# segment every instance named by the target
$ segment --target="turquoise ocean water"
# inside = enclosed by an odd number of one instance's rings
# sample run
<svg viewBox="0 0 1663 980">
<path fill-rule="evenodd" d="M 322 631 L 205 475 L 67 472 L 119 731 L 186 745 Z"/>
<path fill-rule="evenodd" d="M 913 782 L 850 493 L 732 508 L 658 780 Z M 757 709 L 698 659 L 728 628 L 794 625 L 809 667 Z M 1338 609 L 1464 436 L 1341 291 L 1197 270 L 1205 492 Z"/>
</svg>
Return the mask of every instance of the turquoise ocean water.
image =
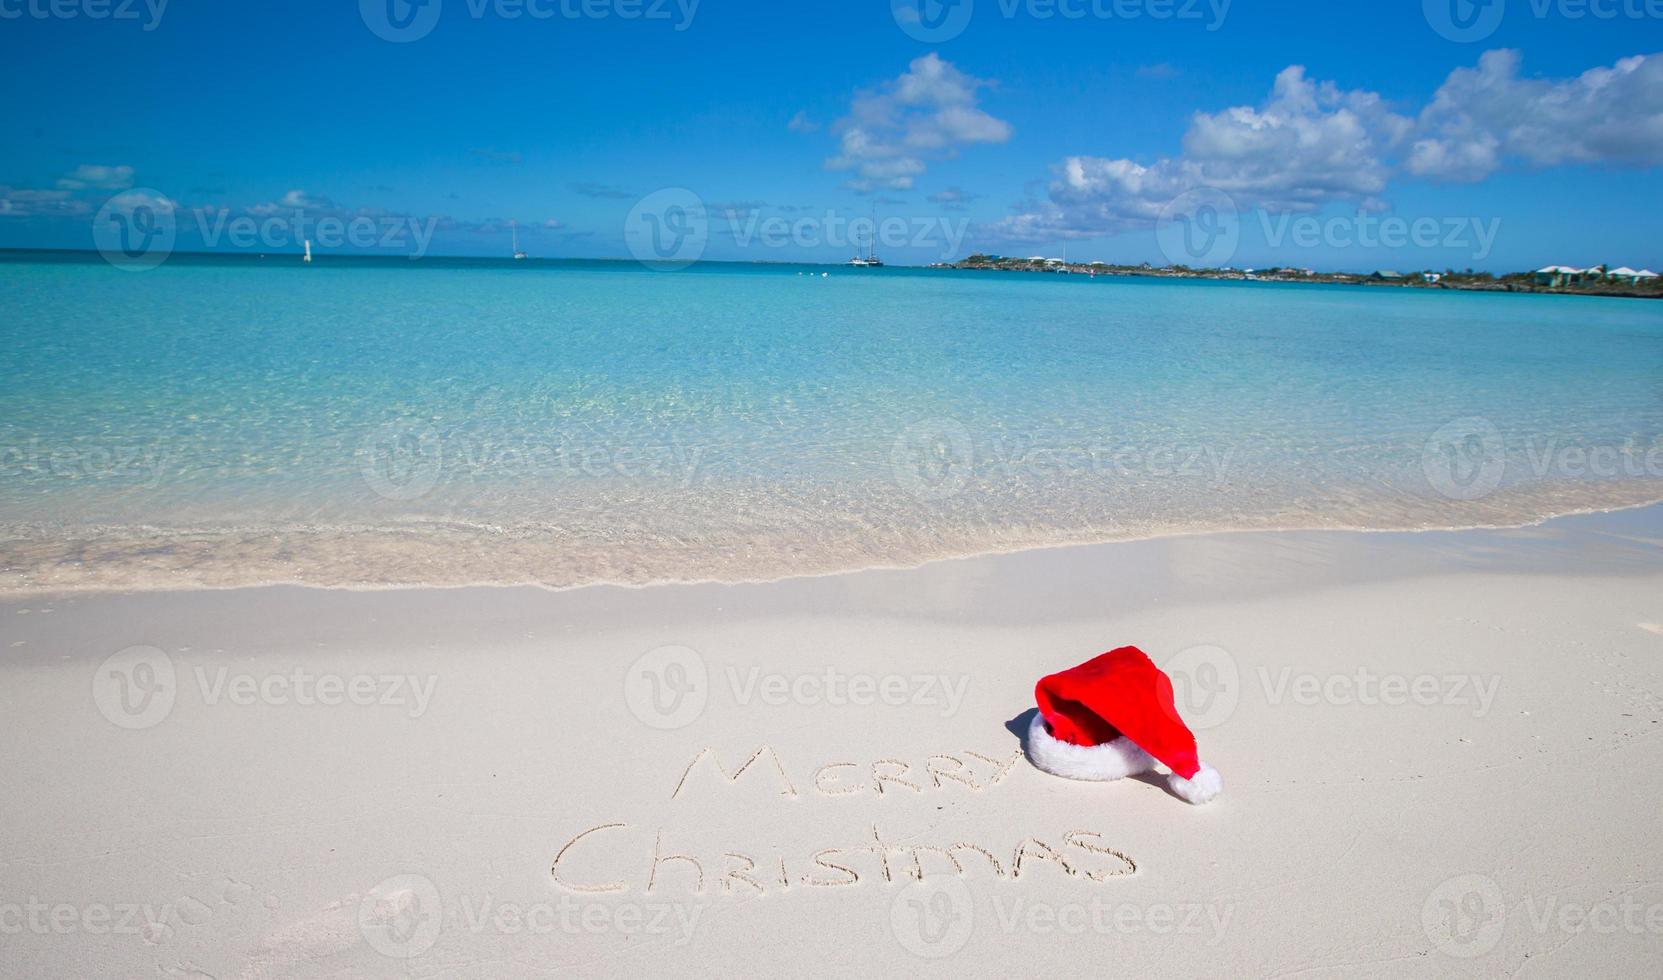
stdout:
<svg viewBox="0 0 1663 980">
<path fill-rule="evenodd" d="M 1284 527 L 1420 528 L 1512 523 L 1663 498 L 1663 305 L 1649 301 L 1123 278 L 710 264 L 670 274 L 626 263 L 328 260 L 306 268 L 290 259 L 176 257 L 155 270 L 131 273 L 88 258 L 13 253 L 0 259 L 0 321 L 7 357 L 0 407 L 0 585 L 357 584 L 755 579 L 1047 544 L 1213 529 Z"/>
</svg>

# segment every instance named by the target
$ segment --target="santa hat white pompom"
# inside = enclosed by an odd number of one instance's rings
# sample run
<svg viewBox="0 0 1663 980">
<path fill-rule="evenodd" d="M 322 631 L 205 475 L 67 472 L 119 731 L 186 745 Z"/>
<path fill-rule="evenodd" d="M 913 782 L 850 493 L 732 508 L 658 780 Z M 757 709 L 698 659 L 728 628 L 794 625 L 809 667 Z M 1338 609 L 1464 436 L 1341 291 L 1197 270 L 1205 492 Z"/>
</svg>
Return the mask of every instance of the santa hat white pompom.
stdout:
<svg viewBox="0 0 1663 980">
<path fill-rule="evenodd" d="M 1172 791 L 1187 802 L 1196 805 L 1205 804 L 1219 795 L 1223 788 L 1222 778 L 1218 771 L 1208 764 L 1202 763 L 1199 771 L 1190 779 L 1185 779 L 1176 773 L 1169 774 L 1168 783 Z"/>
</svg>

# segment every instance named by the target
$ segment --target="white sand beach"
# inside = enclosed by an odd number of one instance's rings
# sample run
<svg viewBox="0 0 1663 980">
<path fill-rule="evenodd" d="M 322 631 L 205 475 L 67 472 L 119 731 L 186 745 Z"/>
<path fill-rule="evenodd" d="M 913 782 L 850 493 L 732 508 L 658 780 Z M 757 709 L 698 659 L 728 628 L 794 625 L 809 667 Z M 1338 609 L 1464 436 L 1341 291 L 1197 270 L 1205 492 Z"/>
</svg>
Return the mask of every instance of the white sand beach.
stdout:
<svg viewBox="0 0 1663 980">
<path fill-rule="evenodd" d="M 458 977 L 903 973 L 1187 976 L 1553 976 L 1654 974 L 1663 966 L 1663 859 L 1654 843 L 1663 779 L 1663 508 L 1559 519 L 1533 529 L 1422 533 L 1239 533 L 1046 550 L 766 584 L 359 592 L 291 588 L 16 598 L 0 604 L 6 738 L 0 745 L 0 969 L 5 976 Z M 1022 758 L 1019 737 L 1037 678 L 1123 644 L 1137 644 L 1174 675 L 1183 711 L 1227 788 L 1213 804 L 1188 806 L 1154 776 L 1096 785 L 1048 777 Z"/>
</svg>

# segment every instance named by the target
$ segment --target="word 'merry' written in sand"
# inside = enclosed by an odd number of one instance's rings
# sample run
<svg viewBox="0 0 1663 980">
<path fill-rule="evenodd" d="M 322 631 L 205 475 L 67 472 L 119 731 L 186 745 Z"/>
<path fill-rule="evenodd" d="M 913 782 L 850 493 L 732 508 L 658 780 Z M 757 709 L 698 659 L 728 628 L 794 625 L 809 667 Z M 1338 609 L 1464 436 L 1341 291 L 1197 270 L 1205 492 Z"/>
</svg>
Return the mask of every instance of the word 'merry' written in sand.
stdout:
<svg viewBox="0 0 1663 980">
<path fill-rule="evenodd" d="M 921 765 L 894 759 L 875 760 L 869 763 L 829 762 L 814 768 L 805 784 L 814 795 L 832 797 L 871 793 L 881 796 L 887 792 L 908 791 L 921 794 L 926 788 L 940 790 L 950 782 L 978 791 L 994 786 L 1003 780 L 1023 754 L 1020 748 L 1001 759 L 973 751 L 965 751 L 955 755 L 943 754 L 929 755 Z M 731 786 L 752 769 L 777 774 L 781 795 L 794 798 L 800 794 L 778 753 L 770 746 L 763 745 L 731 773 L 725 769 L 715 751 L 709 748 L 700 751 L 686 767 L 671 794 L 672 801 L 682 795 L 696 769 L 710 768 Z M 708 767 L 699 767 L 708 758 Z"/>
<path fill-rule="evenodd" d="M 1015 881 L 1040 863 L 1049 864 L 1066 876 L 1097 882 L 1137 873 L 1137 865 L 1129 856 L 1104 844 L 1102 834 L 1085 830 L 1066 831 L 1055 843 L 1033 836 L 993 846 L 965 840 L 918 843 L 911 834 L 904 840 L 887 840 L 877 822 L 835 846 L 809 848 L 798 856 L 750 853 L 745 848 L 708 853 L 682 853 L 666 844 L 667 830 L 654 828 L 649 856 L 644 831 L 616 820 L 587 827 L 563 843 L 550 866 L 552 880 L 561 890 L 582 894 L 651 893 L 674 887 L 698 894 L 768 893 L 800 888 L 848 887 L 874 881 L 923 880 L 927 874 Z M 699 751 L 681 772 L 669 797 L 679 799 L 696 783 L 732 787 L 749 772 L 754 780 L 775 782 L 779 796 L 790 799 L 921 794 L 955 787 L 979 793 L 1002 782 L 1022 756 L 1020 749 L 1003 758 L 972 751 L 931 755 L 919 764 L 888 758 L 864 763 L 830 761 L 807 771 L 805 780 L 795 780 L 774 748 L 764 745 L 730 771 L 711 747 Z M 644 860 L 638 866 L 613 860 L 624 838 L 638 841 Z M 597 866 L 612 867 L 611 873 L 594 870 Z"/>
</svg>

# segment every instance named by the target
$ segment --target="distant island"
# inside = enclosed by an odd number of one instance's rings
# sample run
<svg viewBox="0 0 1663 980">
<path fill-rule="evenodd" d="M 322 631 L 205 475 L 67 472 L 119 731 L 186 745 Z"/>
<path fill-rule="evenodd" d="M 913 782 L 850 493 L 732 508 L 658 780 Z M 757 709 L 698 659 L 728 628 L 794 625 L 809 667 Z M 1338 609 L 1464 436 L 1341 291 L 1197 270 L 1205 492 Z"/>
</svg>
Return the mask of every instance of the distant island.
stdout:
<svg viewBox="0 0 1663 980">
<path fill-rule="evenodd" d="M 1318 283 L 1360 286 L 1625 297 L 1663 299 L 1663 277 L 1650 271 L 1600 265 L 1584 269 L 1553 265 L 1536 271 L 1497 275 L 1472 270 L 1412 271 L 1380 270 L 1370 273 L 1331 273 L 1291 267 L 1261 269 L 1197 268 L 1186 266 L 1121 265 L 1098 262 L 1071 263 L 1061 259 L 1036 257 L 1020 258 L 978 253 L 958 262 L 936 264 L 934 268 L 1104 276 L 1128 276 L 1289 283 Z"/>
</svg>

